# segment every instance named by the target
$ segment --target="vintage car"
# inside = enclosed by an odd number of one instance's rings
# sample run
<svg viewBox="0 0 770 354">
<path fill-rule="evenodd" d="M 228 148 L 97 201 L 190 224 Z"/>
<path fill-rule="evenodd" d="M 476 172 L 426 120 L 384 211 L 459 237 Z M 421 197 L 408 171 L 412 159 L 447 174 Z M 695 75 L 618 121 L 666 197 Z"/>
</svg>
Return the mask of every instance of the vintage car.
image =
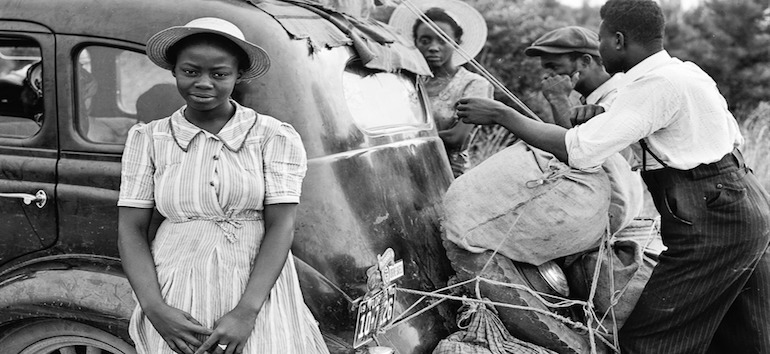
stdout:
<svg viewBox="0 0 770 354">
<path fill-rule="evenodd" d="M 170 73 L 152 65 L 144 54 L 145 43 L 156 31 L 200 17 L 215 16 L 227 19 L 243 29 L 247 39 L 261 46 L 272 56 L 272 65 L 266 76 L 238 86 L 234 97 L 241 103 L 292 124 L 302 136 L 309 158 L 293 248 L 305 300 L 320 324 L 326 342 L 334 354 L 382 350 L 409 353 L 429 352 L 449 332 L 453 319 L 441 306 L 384 329 L 373 324 L 371 308 L 358 313 L 363 296 L 369 292 L 367 270 L 378 263 L 378 256 L 393 249 L 393 271 L 404 275 L 395 282 L 402 288 L 430 291 L 444 286 L 451 270 L 440 240 L 440 201 L 452 178 L 444 149 L 426 107 L 426 99 L 415 78 L 427 70 L 422 57 L 375 21 L 356 20 L 305 1 L 253 0 L 100 0 L 13 0 L 0 2 L 0 352 L 4 354 L 29 353 L 133 353 L 126 325 L 136 302 L 122 269 L 117 247 L 117 201 L 120 182 L 120 162 L 127 131 L 134 124 L 164 117 L 182 105 Z M 404 312 L 419 297 L 398 291 L 377 313 L 395 311 L 383 323 Z"/>
</svg>

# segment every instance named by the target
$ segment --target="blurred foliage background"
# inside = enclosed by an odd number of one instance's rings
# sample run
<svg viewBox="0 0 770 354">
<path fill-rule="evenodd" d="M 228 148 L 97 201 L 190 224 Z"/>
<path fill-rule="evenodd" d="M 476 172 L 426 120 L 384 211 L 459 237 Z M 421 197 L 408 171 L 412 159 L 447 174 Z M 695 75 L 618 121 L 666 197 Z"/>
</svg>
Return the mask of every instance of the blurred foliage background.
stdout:
<svg viewBox="0 0 770 354">
<path fill-rule="evenodd" d="M 770 124 L 770 0 L 703 0 L 698 5 L 684 8 L 679 0 L 659 0 L 667 21 L 664 45 L 671 55 L 697 64 L 713 77 L 736 118 L 740 122 L 747 141 L 744 151 L 748 161 L 761 176 L 766 187 L 770 188 L 770 161 L 765 157 L 770 149 L 770 135 L 767 131 Z M 482 13 L 487 21 L 489 33 L 485 48 L 476 59 L 481 64 L 541 117 L 552 114 L 540 91 L 541 70 L 538 59 L 526 57 L 522 51 L 541 35 L 553 29 L 568 25 L 579 25 L 598 32 L 600 21 L 599 6 L 590 6 L 587 0 L 581 8 L 568 7 L 555 0 L 464 0 Z M 514 140 L 503 129 L 484 129 L 474 140 L 474 162 L 478 163 Z M 393 8 L 378 7 L 371 16 L 386 23 Z M 500 92 L 496 92 L 496 99 L 514 105 Z"/>
</svg>

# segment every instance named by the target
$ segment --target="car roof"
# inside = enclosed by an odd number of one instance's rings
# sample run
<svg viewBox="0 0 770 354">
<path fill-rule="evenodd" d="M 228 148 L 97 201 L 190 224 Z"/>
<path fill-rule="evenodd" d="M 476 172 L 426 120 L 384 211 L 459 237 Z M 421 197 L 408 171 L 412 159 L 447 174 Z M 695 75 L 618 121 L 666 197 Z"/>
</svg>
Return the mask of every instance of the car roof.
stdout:
<svg viewBox="0 0 770 354">
<path fill-rule="evenodd" d="M 36 23 L 46 27 L 55 33 L 118 39 L 143 44 L 155 33 L 165 28 L 176 25 L 182 25 L 193 19 L 201 17 L 221 17 L 238 25 L 245 33 L 259 30 L 260 19 L 268 20 L 269 16 L 246 0 L 65 0 L 11 0 L 0 2 L 0 20 L 12 20 Z"/>
</svg>

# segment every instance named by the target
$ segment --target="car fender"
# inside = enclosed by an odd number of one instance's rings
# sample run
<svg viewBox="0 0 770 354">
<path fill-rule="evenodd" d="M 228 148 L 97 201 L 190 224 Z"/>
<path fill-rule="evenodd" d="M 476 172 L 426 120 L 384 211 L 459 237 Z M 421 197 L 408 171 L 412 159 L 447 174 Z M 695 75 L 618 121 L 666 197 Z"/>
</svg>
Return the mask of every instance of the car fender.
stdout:
<svg viewBox="0 0 770 354">
<path fill-rule="evenodd" d="M 46 318 L 67 319 L 89 323 L 128 341 L 127 330 L 128 322 L 136 304 L 131 287 L 121 267 L 119 259 L 92 255 L 60 255 L 43 257 L 21 264 L 0 272 L 0 335 L 3 328 L 12 327 L 23 321 Z M 356 314 L 351 312 L 354 300 L 332 282 L 303 261 L 295 257 L 297 269 L 306 303 L 324 316 L 330 316 L 338 320 Z M 321 328 L 322 332 L 334 331 L 339 328 Z M 323 305 L 331 302 L 337 305 L 332 308 Z"/>
<path fill-rule="evenodd" d="M 18 265 L 0 274 L 0 326 L 4 327 L 16 322 L 32 319 L 47 318 L 59 318 L 91 323 L 125 338 L 125 329 L 136 304 L 129 282 L 123 273 L 118 260 L 90 255 L 45 256 L 34 261 Z"/>
</svg>

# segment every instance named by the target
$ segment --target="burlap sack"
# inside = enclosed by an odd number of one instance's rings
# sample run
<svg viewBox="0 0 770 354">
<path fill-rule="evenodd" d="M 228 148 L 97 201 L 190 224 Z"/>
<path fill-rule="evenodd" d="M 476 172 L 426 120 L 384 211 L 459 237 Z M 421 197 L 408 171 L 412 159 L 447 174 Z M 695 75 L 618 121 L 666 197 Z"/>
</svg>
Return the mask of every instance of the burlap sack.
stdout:
<svg viewBox="0 0 770 354">
<path fill-rule="evenodd" d="M 515 305 L 515 308 L 501 306 L 497 307 L 498 317 L 511 335 L 522 340 L 562 354 L 582 354 L 591 352 L 591 341 L 587 332 L 577 330 L 553 316 L 546 314 L 549 312 L 578 321 L 570 313 L 570 309 L 551 309 L 542 300 L 526 290 L 483 281 L 478 284 L 480 295 L 493 302 Z M 551 293 L 545 289 L 544 279 L 537 287 L 532 285 L 539 272 L 535 266 L 513 261 L 499 254 L 494 254 L 490 251 L 476 254 L 462 249 L 448 240 L 444 240 L 443 245 L 447 252 L 447 256 L 459 282 L 479 277 L 504 284 L 514 284 L 527 287 L 540 292 Z M 604 354 L 610 351 L 599 341 L 597 345 L 597 354 Z M 475 295 L 475 283 L 465 284 L 465 290 Z"/>
<path fill-rule="evenodd" d="M 643 207 L 644 186 L 640 174 L 636 171 L 632 171 L 631 167 L 627 161 L 619 152 L 610 156 L 605 162 L 602 167 L 607 174 L 610 181 L 611 191 L 611 197 L 609 209 L 609 214 L 610 234 L 614 234 L 621 230 L 634 221 L 634 218 L 638 217 L 642 211 Z"/>
<path fill-rule="evenodd" d="M 448 239 L 464 249 L 477 253 L 497 249 L 499 253 L 513 260 L 538 265 L 550 260 L 590 249 L 596 246 L 607 228 L 610 197 L 610 184 L 606 172 L 600 168 L 587 171 L 573 169 L 561 162 L 552 155 L 520 142 L 497 153 L 455 180 L 450 186 L 444 198 L 445 217 L 442 224 Z"/>
<path fill-rule="evenodd" d="M 611 246 L 610 253 L 603 257 L 593 302 L 595 310 L 599 318 L 604 318 L 603 325 L 610 331 L 613 327 L 613 318 L 609 312 L 615 300 L 614 310 L 615 320 L 618 330 L 622 327 L 635 306 L 657 262 L 643 253 L 643 246 L 634 241 L 628 240 L 617 240 Z M 597 261 L 599 257 L 599 251 L 594 251 L 568 258 L 569 265 L 565 265 L 571 292 L 577 298 L 587 300 L 589 295 Z M 613 282 L 609 278 L 610 262 L 612 266 Z"/>
</svg>

